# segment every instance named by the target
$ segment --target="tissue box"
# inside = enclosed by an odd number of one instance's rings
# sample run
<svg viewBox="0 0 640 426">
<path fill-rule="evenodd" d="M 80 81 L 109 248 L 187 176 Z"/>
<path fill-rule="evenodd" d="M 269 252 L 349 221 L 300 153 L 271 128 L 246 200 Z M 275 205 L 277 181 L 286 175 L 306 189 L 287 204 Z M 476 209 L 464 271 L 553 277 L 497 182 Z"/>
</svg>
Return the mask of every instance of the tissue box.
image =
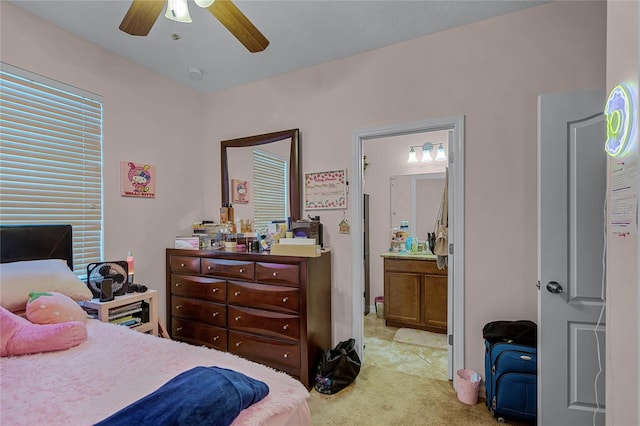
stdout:
<svg viewBox="0 0 640 426">
<path fill-rule="evenodd" d="M 200 247 L 200 239 L 198 236 L 192 237 L 194 236 L 181 236 L 179 237 L 175 237 L 174 248 L 179 249 L 185 249 L 198 250 Z"/>
<path fill-rule="evenodd" d="M 276 255 L 294 256 L 303 257 L 319 257 L 321 254 L 321 245 L 283 244 L 273 244 L 271 247 L 271 254 Z"/>
</svg>

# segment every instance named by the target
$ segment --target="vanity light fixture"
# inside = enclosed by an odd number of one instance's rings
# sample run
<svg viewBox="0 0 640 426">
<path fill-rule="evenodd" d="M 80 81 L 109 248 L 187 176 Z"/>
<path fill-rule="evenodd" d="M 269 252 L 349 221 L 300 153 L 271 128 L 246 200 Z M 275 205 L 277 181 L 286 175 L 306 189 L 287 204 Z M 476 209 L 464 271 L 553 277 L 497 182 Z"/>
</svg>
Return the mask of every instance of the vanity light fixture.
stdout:
<svg viewBox="0 0 640 426">
<path fill-rule="evenodd" d="M 187 23 L 191 23 L 192 21 L 191 16 L 190 18 L 187 2 L 187 0 L 167 0 L 167 6 L 165 16 L 167 18 L 178 22 Z"/>
<path fill-rule="evenodd" d="M 433 161 L 432 155 L 434 146 L 432 143 L 427 142 L 422 145 L 411 146 L 407 163 L 414 163 L 418 162 L 416 148 L 421 148 L 422 152 L 422 156 L 420 162 L 424 163 Z M 435 161 L 444 161 L 447 159 L 445 151 L 443 144 L 439 144 L 439 145 L 436 151 Z"/>
</svg>

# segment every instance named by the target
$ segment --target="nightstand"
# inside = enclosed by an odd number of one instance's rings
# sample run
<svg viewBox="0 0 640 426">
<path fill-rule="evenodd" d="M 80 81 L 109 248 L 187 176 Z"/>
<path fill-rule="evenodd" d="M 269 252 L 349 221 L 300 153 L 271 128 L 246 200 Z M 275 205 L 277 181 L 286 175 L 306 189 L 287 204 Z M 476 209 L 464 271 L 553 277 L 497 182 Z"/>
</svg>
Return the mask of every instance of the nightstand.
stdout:
<svg viewBox="0 0 640 426">
<path fill-rule="evenodd" d="M 144 302 L 148 303 L 149 310 L 148 321 L 143 322 L 129 328 L 140 332 L 149 333 L 158 336 L 157 290 L 150 289 L 143 293 L 127 293 L 121 296 L 115 296 L 114 300 L 105 302 L 101 302 L 98 298 L 87 301 L 79 302 L 82 307 L 88 311 L 95 310 L 98 320 L 105 322 L 109 322 L 119 315 L 127 315 L 132 312 L 136 311 L 133 315 L 135 316 L 140 310 L 136 308 L 138 302 Z M 131 304 L 131 311 L 125 308 Z"/>
</svg>

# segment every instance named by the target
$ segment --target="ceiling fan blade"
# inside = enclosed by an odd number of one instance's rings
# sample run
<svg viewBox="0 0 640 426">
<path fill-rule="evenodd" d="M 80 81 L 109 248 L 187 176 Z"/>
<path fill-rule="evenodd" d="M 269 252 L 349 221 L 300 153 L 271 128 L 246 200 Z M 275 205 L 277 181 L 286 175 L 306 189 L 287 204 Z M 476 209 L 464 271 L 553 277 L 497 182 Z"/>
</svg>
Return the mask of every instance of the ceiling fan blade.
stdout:
<svg viewBox="0 0 640 426">
<path fill-rule="evenodd" d="M 142 36 L 146 36 L 153 26 L 164 7 L 166 3 L 166 0 L 133 0 L 133 1 L 119 27 L 120 30 L 131 35 Z"/>
<path fill-rule="evenodd" d="M 269 41 L 265 37 L 233 3 L 229 0 L 215 0 L 207 9 L 238 39 L 250 52 L 254 53 L 262 51 L 269 45 Z"/>
</svg>

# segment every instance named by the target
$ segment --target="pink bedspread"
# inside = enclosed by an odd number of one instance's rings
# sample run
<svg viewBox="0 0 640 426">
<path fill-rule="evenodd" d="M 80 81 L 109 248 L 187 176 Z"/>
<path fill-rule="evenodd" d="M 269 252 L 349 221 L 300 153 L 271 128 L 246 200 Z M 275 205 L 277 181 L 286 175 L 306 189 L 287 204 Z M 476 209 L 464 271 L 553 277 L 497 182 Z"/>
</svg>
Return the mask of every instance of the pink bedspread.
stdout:
<svg viewBox="0 0 640 426">
<path fill-rule="evenodd" d="M 236 370 L 268 384 L 271 391 L 262 401 L 244 410 L 232 425 L 310 424 L 310 417 L 306 400 L 310 395 L 302 384 L 285 374 L 259 364 L 248 361 L 231 354 L 159 338 L 129 330 L 124 327 L 111 325 L 92 320 L 88 324 L 89 340 L 79 346 L 65 351 L 0 359 L 0 425 L 87 425 L 95 423 L 151 392 L 179 373 L 199 365 L 213 365 Z"/>
</svg>

